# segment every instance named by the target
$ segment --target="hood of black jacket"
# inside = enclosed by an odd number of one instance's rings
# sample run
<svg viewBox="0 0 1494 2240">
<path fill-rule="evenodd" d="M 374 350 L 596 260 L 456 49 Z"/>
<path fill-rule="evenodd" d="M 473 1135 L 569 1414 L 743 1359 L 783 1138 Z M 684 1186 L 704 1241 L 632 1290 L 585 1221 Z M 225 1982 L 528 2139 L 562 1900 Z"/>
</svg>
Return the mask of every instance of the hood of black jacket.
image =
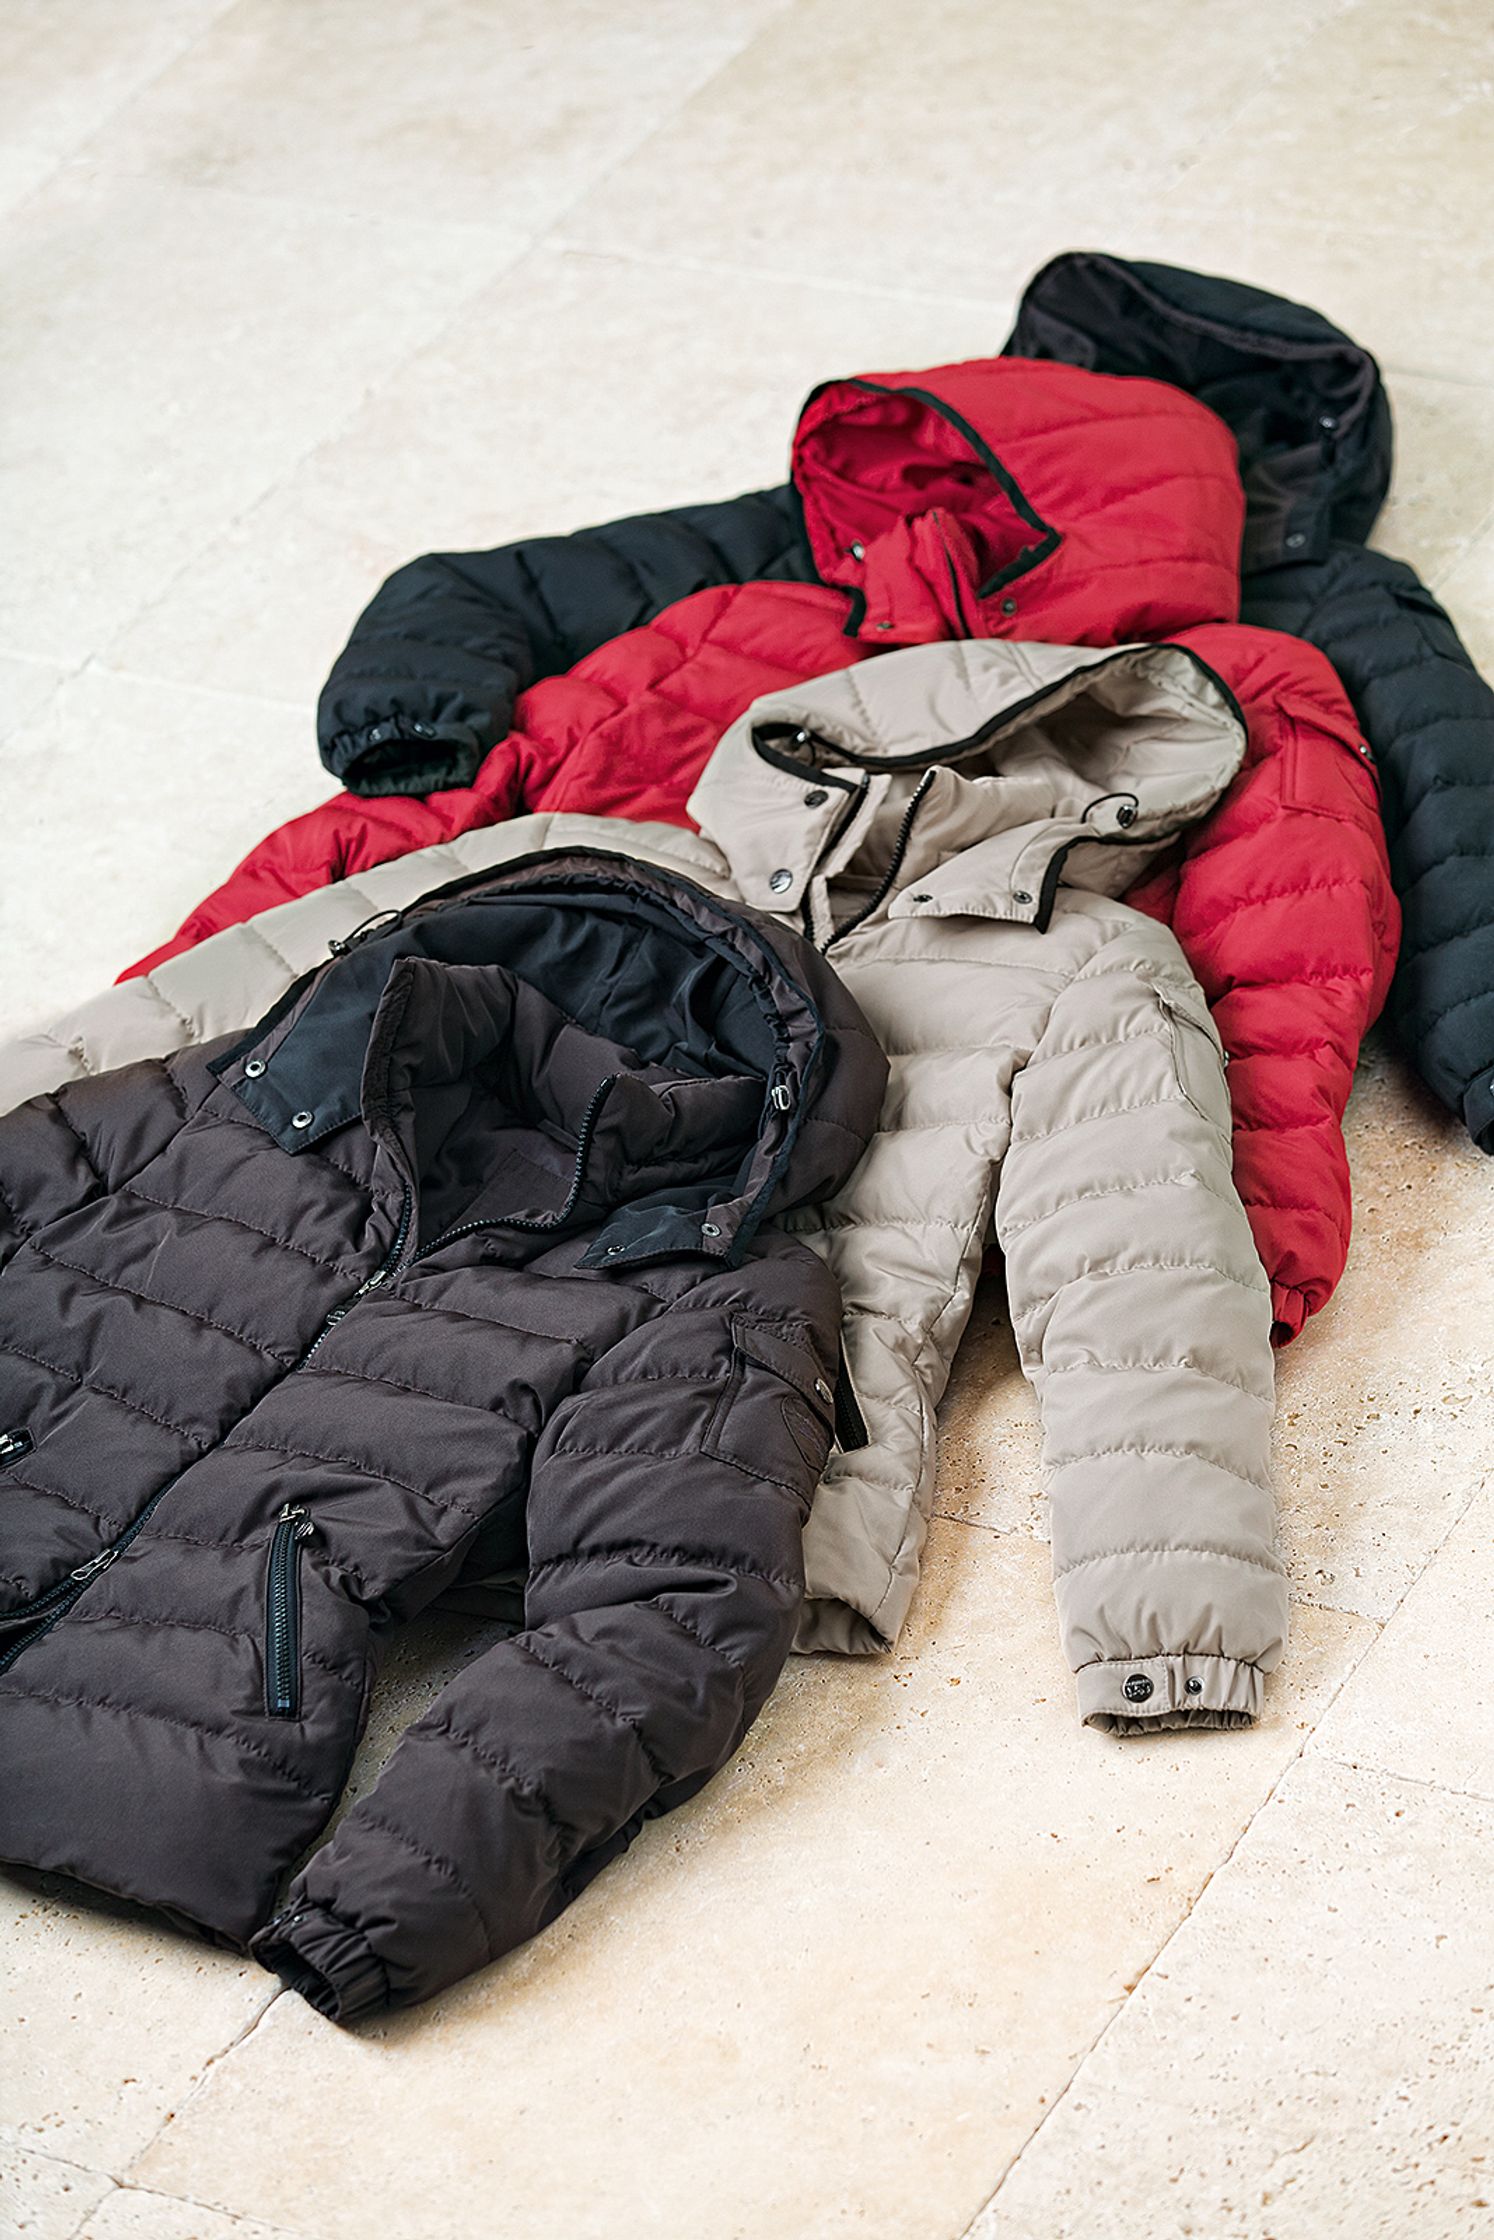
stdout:
<svg viewBox="0 0 1494 2240">
<path fill-rule="evenodd" d="M 584 1264 L 619 1267 L 688 1252 L 738 1265 L 763 1219 L 833 1191 L 849 1176 L 876 1125 L 888 1068 L 878 1043 L 830 966 L 793 930 L 658 868 L 603 851 L 569 850 L 533 856 L 453 883 L 375 926 L 307 979 L 216 1064 L 247 1110 L 293 1155 L 360 1118 L 411 1178 L 422 1104 L 481 1068 L 578 1148 L 576 1194 L 564 1218 L 599 1227 Z"/>
<path fill-rule="evenodd" d="M 1248 507 L 1242 565 L 1246 574 L 1278 564 L 1322 560 L 1334 539 L 1364 543 L 1389 490 L 1394 446 L 1390 408 L 1375 358 L 1312 308 L 1229 279 L 1079 250 L 1052 259 L 1028 284 L 1003 354 L 1026 359 L 1049 359 L 1109 374 L 1147 377 L 1172 383 L 1207 405 L 1226 422 L 1236 439 Z"/>
</svg>

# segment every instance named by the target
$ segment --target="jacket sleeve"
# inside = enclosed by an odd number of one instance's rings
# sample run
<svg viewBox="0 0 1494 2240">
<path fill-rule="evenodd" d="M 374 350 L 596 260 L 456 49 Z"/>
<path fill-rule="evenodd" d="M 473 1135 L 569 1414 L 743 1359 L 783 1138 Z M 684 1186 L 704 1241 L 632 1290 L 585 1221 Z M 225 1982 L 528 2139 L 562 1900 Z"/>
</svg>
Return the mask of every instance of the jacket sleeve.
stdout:
<svg viewBox="0 0 1494 2240">
<path fill-rule="evenodd" d="M 516 697 L 538 679 L 564 672 L 585 655 L 700 588 L 774 577 L 808 580 L 810 565 L 795 493 L 788 486 L 719 503 L 693 506 L 481 552 L 424 555 L 393 573 L 364 611 L 322 691 L 318 714 L 319 745 L 324 765 L 355 795 L 421 794 L 471 784 L 483 759 L 510 728 Z"/>
<path fill-rule="evenodd" d="M 1189 833 L 1179 864 L 1130 892 L 1132 905 L 1169 923 L 1209 1004 L 1229 1056 L 1235 1180 L 1271 1283 L 1275 1342 L 1288 1342 L 1332 1295 L 1348 1255 L 1352 1200 L 1343 1119 L 1363 1038 L 1386 1002 L 1400 931 L 1373 771 L 1348 707 L 1326 675 L 1321 689 L 1265 690 L 1246 697 L 1251 733 L 1250 757 L 1219 807 Z"/>
<path fill-rule="evenodd" d="M 1139 922 L 1110 943 L 1057 998 L 1037 1047 L 1013 1086 L 1011 1135 L 995 1209 L 1019 1353 L 1041 1403 L 1060 1629 L 1086 1724 L 1120 1735 L 1178 1726 L 1235 1727 L 1252 1721 L 1286 1640 L 1286 1581 L 1275 1550 L 1269 1451 L 1274 1388 L 1268 1289 L 1231 1176 L 1228 1102 L 1219 1043 L 1200 995 L 1169 935 Z"/>
<path fill-rule="evenodd" d="M 0 1270 L 6 1265 L 29 1234 L 119 1187 L 166 1147 L 188 1109 L 189 1097 L 173 1064 L 158 1058 L 97 1079 L 78 1080 L 34 1097 L 0 1117 Z"/>
<path fill-rule="evenodd" d="M 1336 546 L 1327 563 L 1311 571 L 1280 570 L 1249 585 L 1252 611 L 1290 613 L 1290 627 L 1325 651 L 1344 684 L 1379 769 L 1391 865 L 1404 919 L 1403 941 L 1391 1006 L 1400 1038 L 1429 1087 L 1462 1121 L 1482 1150 L 1494 1153 L 1494 690 L 1476 670 L 1446 612 L 1409 567 L 1382 554 Z"/>
<path fill-rule="evenodd" d="M 828 1450 L 838 1308 L 832 1278 L 812 1253 L 777 1238 L 768 1257 L 731 1276 L 719 1273 L 601 1357 L 538 1440 L 526 1513 L 529 1563 L 524 1630 L 474 1661 L 402 1739 L 370 1797 L 354 1807 L 291 1888 L 286 1909 L 254 1939 L 256 1956 L 335 2020 L 422 2000 L 520 1944 L 558 1914 L 646 1822 L 691 1797 L 731 1756 L 766 1699 L 788 1654 L 803 1593 L 801 1527 Z"/>
</svg>

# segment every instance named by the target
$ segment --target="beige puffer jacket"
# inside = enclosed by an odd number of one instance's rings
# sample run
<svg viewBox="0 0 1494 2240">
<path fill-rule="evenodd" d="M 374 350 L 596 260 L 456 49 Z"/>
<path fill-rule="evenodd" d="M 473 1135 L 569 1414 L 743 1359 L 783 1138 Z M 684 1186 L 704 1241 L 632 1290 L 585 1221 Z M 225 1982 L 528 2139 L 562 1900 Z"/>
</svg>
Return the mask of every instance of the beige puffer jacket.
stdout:
<svg viewBox="0 0 1494 2240">
<path fill-rule="evenodd" d="M 791 1221 L 833 1264 L 845 1299 L 844 1345 L 867 1442 L 848 1429 L 819 1490 L 805 1543 L 811 1593 L 798 1646 L 864 1652 L 893 1642 L 909 1609 L 933 1486 L 935 1413 L 992 1229 L 1003 1250 L 1016 1340 L 1042 1404 L 1061 1630 L 1086 1722 L 1115 1733 L 1248 1722 L 1285 1644 L 1286 1598 L 1267 1471 L 1273 1388 L 1268 1289 L 1231 1177 L 1230 1116 L 1220 1043 L 1172 933 L 1115 900 L 1174 833 L 1209 809 L 1241 760 L 1243 727 L 1214 675 L 1181 648 L 1071 649 L 988 640 L 913 648 L 760 700 L 724 738 L 689 804 L 702 833 L 565 815 L 527 817 L 388 864 L 234 927 L 0 1054 L 0 1106 L 57 1081 L 246 1023 L 362 921 L 466 872 L 557 844 L 617 845 L 808 926 L 883 1039 L 893 1067 L 882 1129 L 842 1193 Z"/>
</svg>

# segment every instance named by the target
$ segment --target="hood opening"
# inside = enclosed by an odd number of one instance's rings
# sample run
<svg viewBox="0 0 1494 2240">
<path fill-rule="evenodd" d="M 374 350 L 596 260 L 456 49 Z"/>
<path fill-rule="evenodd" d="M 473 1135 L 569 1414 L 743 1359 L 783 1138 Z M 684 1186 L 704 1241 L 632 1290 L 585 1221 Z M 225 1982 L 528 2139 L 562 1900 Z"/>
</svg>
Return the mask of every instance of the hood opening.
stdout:
<svg viewBox="0 0 1494 2240">
<path fill-rule="evenodd" d="M 1218 414 L 1236 438 L 1247 502 L 1245 569 L 1321 558 L 1331 537 L 1363 542 L 1388 493 L 1392 462 L 1391 416 L 1376 360 L 1316 311 L 1234 281 L 1157 264 L 1128 262 L 1093 252 L 1071 252 L 1053 260 L 1028 284 L 1004 350 L 1007 357 L 1056 361 L 1102 373 L 1170 381 Z"/>
</svg>

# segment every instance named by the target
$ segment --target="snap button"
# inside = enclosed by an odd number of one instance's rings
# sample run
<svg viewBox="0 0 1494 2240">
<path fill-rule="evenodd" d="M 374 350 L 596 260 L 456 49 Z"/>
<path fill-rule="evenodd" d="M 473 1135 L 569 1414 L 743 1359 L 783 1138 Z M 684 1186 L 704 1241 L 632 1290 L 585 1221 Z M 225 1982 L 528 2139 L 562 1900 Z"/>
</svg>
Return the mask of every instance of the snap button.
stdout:
<svg viewBox="0 0 1494 2240">
<path fill-rule="evenodd" d="M 888 632 L 892 630 L 893 626 L 892 621 L 881 621 L 874 625 L 875 629 L 880 632 Z"/>
<path fill-rule="evenodd" d="M 772 892 L 781 893 L 793 884 L 793 874 L 788 868 L 780 867 L 772 872 L 768 882 Z"/>
<path fill-rule="evenodd" d="M 624 1248 L 621 1244 L 611 1244 L 605 1250 L 605 1256 L 608 1257 L 614 1256 L 622 1252 Z"/>
<path fill-rule="evenodd" d="M 1339 422 L 1334 414 L 1322 414 L 1319 419 L 1319 424 L 1322 429 L 1329 431 L 1335 430 Z"/>
<path fill-rule="evenodd" d="M 1185 1684 L 1186 1692 L 1193 1696 L 1202 1692 L 1203 1682 L 1197 1677 L 1187 1679 Z"/>
<path fill-rule="evenodd" d="M 251 1079 L 256 1079 L 263 1075 L 266 1069 L 265 1061 L 257 1058 L 247 1061 L 243 1069 L 245 1077 Z"/>
<path fill-rule="evenodd" d="M 859 541 L 853 541 L 848 548 L 849 555 L 859 561 L 865 558 L 865 546 Z"/>
<path fill-rule="evenodd" d="M 1018 603 L 1015 598 L 1007 597 L 1001 601 L 1001 612 L 1007 616 L 1015 615 L 1018 610 Z"/>
<path fill-rule="evenodd" d="M 1305 533 L 1295 532 L 1288 535 L 1285 541 L 1287 549 L 1299 549 L 1307 542 Z"/>
<path fill-rule="evenodd" d="M 794 733 L 794 744 L 801 746 L 807 745 L 810 740 L 809 730 L 801 728 Z"/>
<path fill-rule="evenodd" d="M 702 1235 L 709 1237 L 718 1237 L 721 1233 L 720 1226 L 707 1222 L 702 1224 Z"/>
<path fill-rule="evenodd" d="M 1013 890 L 1013 900 L 1019 905 L 1029 905 L 1032 901 L 1032 896 L 1027 890 Z"/>
<path fill-rule="evenodd" d="M 815 788 L 804 794 L 804 804 L 811 808 L 817 808 L 824 805 L 829 796 L 827 789 Z"/>
<path fill-rule="evenodd" d="M 294 1129 L 303 1130 L 310 1127 L 313 1123 L 315 1115 L 311 1110 L 303 1110 L 292 1115 L 291 1124 Z"/>
<path fill-rule="evenodd" d="M 927 904 L 932 900 L 932 896 L 926 892 L 913 893 L 910 899 L 915 904 Z"/>
<path fill-rule="evenodd" d="M 428 738 L 434 736 L 434 727 L 428 723 L 420 722 L 413 722 L 409 727 L 412 735 L 421 738 Z"/>
<path fill-rule="evenodd" d="M 1154 1685 L 1150 1678 L 1140 1674 L 1132 1674 L 1124 1681 L 1122 1693 L 1128 1702 L 1137 1703 L 1146 1701 L 1154 1693 Z"/>
<path fill-rule="evenodd" d="M 1117 824 L 1123 828 L 1128 828 L 1136 821 L 1137 811 L 1135 806 L 1127 804 L 1121 806 L 1117 811 Z"/>
</svg>

